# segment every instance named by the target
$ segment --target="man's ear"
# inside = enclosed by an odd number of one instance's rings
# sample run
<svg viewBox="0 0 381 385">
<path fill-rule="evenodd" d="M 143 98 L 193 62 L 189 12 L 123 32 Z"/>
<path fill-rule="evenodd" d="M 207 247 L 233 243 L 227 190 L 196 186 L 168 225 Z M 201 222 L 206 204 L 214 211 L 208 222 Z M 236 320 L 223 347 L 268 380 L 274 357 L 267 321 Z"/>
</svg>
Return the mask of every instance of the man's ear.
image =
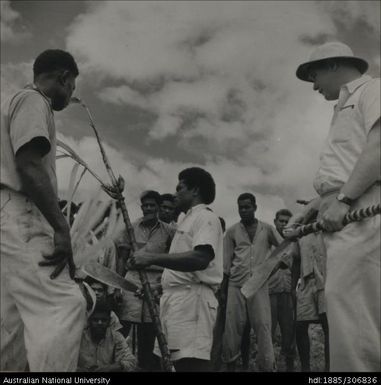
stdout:
<svg viewBox="0 0 381 385">
<path fill-rule="evenodd" d="M 64 86 L 65 85 L 68 78 L 70 74 L 71 73 L 67 70 L 63 70 L 65 71 L 61 71 L 58 75 L 58 82 L 62 85 Z"/>
<path fill-rule="evenodd" d="M 199 187 L 195 187 L 193 188 L 192 189 L 192 193 L 194 196 L 198 196 L 199 194 Z"/>
</svg>

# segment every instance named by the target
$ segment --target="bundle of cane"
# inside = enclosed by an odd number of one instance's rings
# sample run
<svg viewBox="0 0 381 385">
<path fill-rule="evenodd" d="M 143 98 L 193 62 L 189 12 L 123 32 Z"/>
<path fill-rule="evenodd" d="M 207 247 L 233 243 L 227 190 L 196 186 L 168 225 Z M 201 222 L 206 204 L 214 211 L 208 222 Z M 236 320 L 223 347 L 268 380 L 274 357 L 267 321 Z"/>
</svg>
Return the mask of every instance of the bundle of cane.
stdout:
<svg viewBox="0 0 381 385">
<path fill-rule="evenodd" d="M 74 260 L 77 267 L 80 269 L 87 263 L 93 262 L 101 259 L 108 249 L 113 248 L 113 237 L 120 221 L 117 212 L 115 202 L 110 199 L 104 199 L 101 195 L 102 190 L 98 189 L 89 197 L 82 202 L 78 211 L 70 224 L 72 203 L 80 182 L 87 170 L 103 184 L 102 180 L 91 170 L 87 164 L 75 151 L 62 141 L 58 141 L 59 153 L 56 159 L 71 158 L 75 163 L 71 171 L 69 185 L 66 191 L 66 204 L 61 210 L 66 211 L 67 219 L 71 228 L 71 236 Z M 79 166 L 83 166 L 83 170 L 78 179 Z"/>
<path fill-rule="evenodd" d="M 129 239 L 131 240 L 133 251 L 137 251 L 138 249 L 133 229 L 122 193 L 124 188 L 124 180 L 120 177 L 116 179 L 102 144 L 100 137 L 96 128 L 91 114 L 87 106 L 78 98 L 72 98 L 72 103 L 79 104 L 86 110 L 90 125 L 94 132 L 101 152 L 103 161 L 111 181 L 111 185 L 105 185 L 102 181 L 101 185 L 104 191 L 117 201 L 122 213 L 126 231 Z M 145 271 L 143 270 L 138 270 L 139 277 L 143 290 L 144 296 L 148 306 L 151 318 L 153 322 L 155 329 L 163 361 L 164 369 L 167 371 L 174 371 L 170 358 L 168 347 L 165 336 L 162 330 L 161 324 L 157 308 L 155 304 L 153 293 Z"/>
</svg>

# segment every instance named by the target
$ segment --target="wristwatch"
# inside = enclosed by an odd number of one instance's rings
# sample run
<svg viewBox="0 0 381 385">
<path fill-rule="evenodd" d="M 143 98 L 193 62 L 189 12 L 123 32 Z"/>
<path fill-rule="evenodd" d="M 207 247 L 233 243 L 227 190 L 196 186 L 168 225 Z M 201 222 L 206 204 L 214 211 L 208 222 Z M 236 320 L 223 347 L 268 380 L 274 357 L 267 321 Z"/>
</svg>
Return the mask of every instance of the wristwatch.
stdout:
<svg viewBox="0 0 381 385">
<path fill-rule="evenodd" d="M 353 204 L 354 200 L 348 197 L 344 194 L 343 193 L 339 193 L 336 198 L 338 201 L 346 204 L 349 206 L 351 206 Z"/>
</svg>

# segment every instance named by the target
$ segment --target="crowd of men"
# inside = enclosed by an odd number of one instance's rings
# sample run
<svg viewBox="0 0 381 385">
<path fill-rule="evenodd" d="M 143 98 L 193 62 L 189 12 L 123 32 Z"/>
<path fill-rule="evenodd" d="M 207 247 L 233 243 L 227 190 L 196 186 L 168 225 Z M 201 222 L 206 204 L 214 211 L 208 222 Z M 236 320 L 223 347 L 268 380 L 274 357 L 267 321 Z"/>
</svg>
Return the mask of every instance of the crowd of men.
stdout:
<svg viewBox="0 0 381 385">
<path fill-rule="evenodd" d="M 325 371 L 380 371 L 380 216 L 344 226 L 343 218 L 349 210 L 380 204 L 380 81 L 364 74 L 368 67 L 367 61 L 354 56 L 349 46 L 333 41 L 316 48 L 308 61 L 298 67 L 296 74 L 299 79 L 308 82 L 328 100 L 337 100 L 329 134 L 320 158 L 320 164 L 314 183 L 319 198 L 311 200 L 296 216 L 283 207 L 274 214 L 274 226 L 256 218 L 257 202 L 254 194 L 245 191 L 237 197 L 237 208 L 240 220 L 225 230 L 225 222 L 209 207 L 216 199 L 216 186 L 211 174 L 200 167 L 190 167 L 179 172 L 175 195 L 148 190 L 140 196 L 142 217 L 132 223 L 138 251 L 126 231 L 114 235 L 115 251 L 112 263 L 100 261 L 140 289 L 133 291 L 112 290 L 103 283 L 88 277 L 77 278 L 71 245 L 70 227 L 61 210 L 58 199 L 55 169 L 56 135 L 53 112 L 63 110 L 70 102 L 79 72 L 74 58 L 63 50 L 46 50 L 34 61 L 34 83 L 19 91 L 3 104 L 1 112 L 1 371 L 163 371 L 163 352 L 157 342 L 157 328 L 150 314 L 138 272 L 144 268 L 151 286 L 171 360 L 176 371 L 235 371 L 240 357 L 244 368 L 248 368 L 251 333 L 256 337 L 256 371 L 277 371 L 274 349 L 275 334 L 279 324 L 281 336 L 281 349 L 287 371 L 294 371 L 297 352 L 303 371 L 311 371 L 308 328 L 311 323 L 320 323 L 324 333 Z M 283 241 L 289 230 L 312 219 L 320 219 L 325 230 L 290 242 L 286 256 L 260 289 L 248 299 L 241 292 L 242 287 Z"/>
</svg>

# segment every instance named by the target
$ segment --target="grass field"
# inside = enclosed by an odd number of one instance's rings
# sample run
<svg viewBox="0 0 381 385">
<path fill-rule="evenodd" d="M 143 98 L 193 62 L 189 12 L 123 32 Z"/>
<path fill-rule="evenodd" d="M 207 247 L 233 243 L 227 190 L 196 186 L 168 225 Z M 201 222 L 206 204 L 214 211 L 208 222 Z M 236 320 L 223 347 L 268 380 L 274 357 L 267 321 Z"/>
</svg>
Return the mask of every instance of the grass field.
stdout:
<svg viewBox="0 0 381 385">
<path fill-rule="evenodd" d="M 312 324 L 309 326 L 310 346 L 310 363 L 312 372 L 324 372 L 324 335 L 321 326 L 318 324 Z M 280 338 L 279 328 L 278 328 L 274 343 L 274 348 L 277 370 L 279 372 L 285 372 L 286 368 L 284 358 L 281 353 Z M 255 335 L 252 330 L 250 338 L 251 340 L 249 367 L 247 371 L 252 372 L 257 372 L 256 359 L 256 340 Z M 295 367 L 295 372 L 300 372 L 301 368 L 298 354 L 296 352 Z M 243 371 L 243 369 L 240 361 L 239 361 L 235 371 Z M 223 366 L 222 371 L 227 370 Z"/>
</svg>

